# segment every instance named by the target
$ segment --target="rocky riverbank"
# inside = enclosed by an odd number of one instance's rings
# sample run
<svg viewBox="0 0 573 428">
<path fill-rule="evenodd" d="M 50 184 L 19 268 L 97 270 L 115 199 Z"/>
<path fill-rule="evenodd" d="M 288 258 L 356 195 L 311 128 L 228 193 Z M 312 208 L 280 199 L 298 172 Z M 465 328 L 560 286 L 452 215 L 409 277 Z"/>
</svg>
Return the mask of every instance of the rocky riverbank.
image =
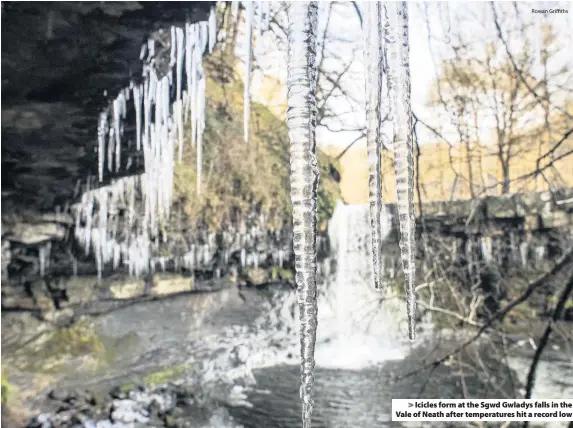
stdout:
<svg viewBox="0 0 573 428">
<path fill-rule="evenodd" d="M 168 383 L 152 388 L 142 385 L 131 387 L 116 387 L 106 395 L 98 396 L 86 390 L 52 390 L 48 395 L 45 406 L 51 410 L 33 417 L 27 424 L 27 428 L 124 428 L 142 425 L 156 427 L 177 428 L 217 426 L 231 426 L 231 417 L 222 409 L 215 411 L 204 404 L 200 395 L 190 388 L 172 383 Z"/>
</svg>

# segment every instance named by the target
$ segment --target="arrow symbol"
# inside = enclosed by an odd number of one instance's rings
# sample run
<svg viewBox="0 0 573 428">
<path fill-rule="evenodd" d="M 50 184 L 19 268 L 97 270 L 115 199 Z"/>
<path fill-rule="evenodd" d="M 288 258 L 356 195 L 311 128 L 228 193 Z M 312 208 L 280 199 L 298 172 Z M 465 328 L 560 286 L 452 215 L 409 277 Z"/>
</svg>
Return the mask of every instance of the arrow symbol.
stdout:
<svg viewBox="0 0 573 428">
<path fill-rule="evenodd" d="M 410 403 L 408 403 L 408 407 L 413 407 L 414 404 Z"/>
</svg>

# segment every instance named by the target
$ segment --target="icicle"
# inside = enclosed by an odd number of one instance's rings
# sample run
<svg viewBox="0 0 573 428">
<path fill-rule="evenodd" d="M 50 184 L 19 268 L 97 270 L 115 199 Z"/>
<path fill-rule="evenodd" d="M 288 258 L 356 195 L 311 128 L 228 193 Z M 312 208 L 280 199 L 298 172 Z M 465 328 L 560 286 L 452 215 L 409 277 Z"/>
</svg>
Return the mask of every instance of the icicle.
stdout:
<svg viewBox="0 0 573 428">
<path fill-rule="evenodd" d="M 253 23 L 254 5 L 252 1 L 246 3 L 246 22 L 247 32 L 246 36 L 247 40 L 247 56 L 245 61 L 246 69 L 244 88 L 244 139 L 245 143 L 248 143 L 249 135 L 250 107 L 250 90 L 252 66 L 252 49 Z"/>
<path fill-rule="evenodd" d="M 138 85 L 134 85 L 133 90 L 133 98 L 135 111 L 136 125 L 136 146 L 138 151 L 142 150 L 141 149 L 141 108 L 142 104 L 141 91 L 141 87 Z"/>
<path fill-rule="evenodd" d="M 192 127 L 191 138 L 193 147 L 195 147 L 197 139 L 197 107 L 196 109 L 197 101 L 197 73 L 198 75 L 197 69 L 199 64 L 200 52 L 196 42 L 192 49 L 191 72 L 190 102 L 191 108 L 191 123 Z M 193 35 L 196 37 L 196 30 Z"/>
<path fill-rule="evenodd" d="M 155 55 L 155 41 L 152 39 L 148 39 L 148 61 L 151 61 Z"/>
<path fill-rule="evenodd" d="M 209 27 L 207 23 L 205 22 L 199 22 L 199 26 L 201 38 L 201 57 L 203 57 L 203 55 L 207 50 L 207 44 L 209 41 Z"/>
<path fill-rule="evenodd" d="M 209 38 L 209 53 L 212 53 L 216 43 L 217 31 L 217 17 L 216 10 L 214 6 L 212 6 L 210 12 L 208 24 L 209 35 L 208 40 Z"/>
<path fill-rule="evenodd" d="M 288 59 L 288 100 L 287 121 L 291 143 L 291 196 L 293 207 L 293 244 L 295 256 L 296 281 L 300 314 L 301 366 L 301 387 L 300 394 L 303 407 L 302 414 L 303 428 L 311 428 L 311 416 L 314 404 L 314 348 L 316 340 L 317 318 L 316 253 L 316 214 L 319 171 L 317 166 L 315 133 L 316 121 L 316 109 L 315 90 L 317 67 L 315 54 L 316 48 L 317 2 L 293 2 L 289 4 Z"/>
<path fill-rule="evenodd" d="M 481 236 L 481 245 L 482 255 L 484 260 L 488 265 L 493 259 L 493 250 L 492 241 L 491 237 L 487 236 L 483 236 L 482 238 Z"/>
<path fill-rule="evenodd" d="M 383 290 L 387 287 L 383 281 L 382 258 L 382 226 L 381 221 L 382 199 L 381 168 L 381 159 L 382 137 L 381 127 L 382 123 L 381 105 L 383 73 L 382 68 L 382 39 L 381 2 L 364 2 L 365 7 L 364 14 L 364 55 L 366 71 L 365 73 L 367 141 L 367 147 L 369 171 L 369 184 L 370 216 L 374 283 L 376 289 Z"/>
<path fill-rule="evenodd" d="M 116 162 L 115 167 L 115 172 L 119 171 L 120 164 L 121 142 L 121 134 L 120 130 L 123 100 L 123 92 L 120 93 L 113 103 L 114 122 L 115 142 L 115 158 Z"/>
<path fill-rule="evenodd" d="M 192 75 L 193 51 L 194 39 L 193 35 L 194 33 L 193 28 L 194 28 L 191 24 L 187 23 L 186 26 L 185 49 L 185 68 L 187 87 L 187 102 L 184 103 L 185 111 L 185 121 L 187 121 L 189 116 L 191 102 L 192 86 Z"/>
<path fill-rule="evenodd" d="M 175 66 L 176 62 L 176 53 L 178 48 L 177 43 L 177 39 L 175 26 L 171 26 L 170 33 L 171 31 L 170 46 L 170 60 L 169 67 L 171 68 Z"/>
<path fill-rule="evenodd" d="M 77 259 L 72 255 L 71 254 L 72 268 L 72 272 L 74 277 L 77 277 L 78 272 L 78 268 Z"/>
<path fill-rule="evenodd" d="M 107 115 L 107 111 L 103 111 L 105 112 L 100 113 L 100 117 L 98 129 L 98 163 L 99 181 L 102 182 L 103 178 L 105 154 L 105 139 L 108 132 Z"/>
<path fill-rule="evenodd" d="M 109 131 L 108 144 L 108 170 L 109 172 L 113 172 L 113 159 L 115 144 L 115 135 L 114 128 L 110 127 Z"/>
<path fill-rule="evenodd" d="M 177 131 L 178 149 L 178 161 L 182 162 L 183 147 L 184 135 L 183 118 L 183 114 L 182 109 L 183 111 L 182 101 L 178 100 L 173 103 L 173 114 L 176 126 Z"/>
<path fill-rule="evenodd" d="M 177 61 L 176 68 L 177 66 L 176 73 L 177 82 L 176 93 L 176 99 L 177 101 L 181 99 L 182 87 L 182 74 L 184 55 L 184 31 L 180 28 L 176 28 L 177 48 Z"/>
<path fill-rule="evenodd" d="M 43 277 L 45 276 L 46 268 L 50 267 L 49 266 L 49 261 L 51 250 L 51 242 L 48 241 L 46 244 L 39 247 L 39 264 L 40 276 Z"/>
<path fill-rule="evenodd" d="M 406 2 L 388 2 L 383 5 L 386 15 L 385 32 L 388 66 L 388 80 L 394 129 L 394 162 L 396 178 L 397 203 L 400 226 L 400 247 L 405 279 L 405 289 L 406 293 L 409 337 L 412 341 L 415 337 L 415 296 L 414 292 L 415 278 L 415 220 L 413 199 L 414 193 L 412 126 L 412 119 L 410 99 L 410 81 L 408 31 L 408 8 Z"/>
</svg>

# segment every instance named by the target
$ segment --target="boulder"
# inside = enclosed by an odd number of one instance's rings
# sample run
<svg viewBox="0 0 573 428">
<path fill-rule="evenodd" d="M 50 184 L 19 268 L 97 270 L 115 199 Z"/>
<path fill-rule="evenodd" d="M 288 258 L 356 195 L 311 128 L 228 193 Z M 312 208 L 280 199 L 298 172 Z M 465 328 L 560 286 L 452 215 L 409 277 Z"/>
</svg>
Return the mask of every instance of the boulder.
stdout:
<svg viewBox="0 0 573 428">
<path fill-rule="evenodd" d="M 173 294 L 183 292 L 187 292 L 193 290 L 194 286 L 193 278 L 174 274 L 165 274 L 156 274 L 153 279 L 152 294 L 154 296 L 160 296 Z"/>
<path fill-rule="evenodd" d="M 145 280 L 138 278 L 125 278 L 121 280 L 115 280 L 105 285 L 109 287 L 110 294 L 116 299 L 133 299 L 142 296 L 145 292 Z"/>
</svg>

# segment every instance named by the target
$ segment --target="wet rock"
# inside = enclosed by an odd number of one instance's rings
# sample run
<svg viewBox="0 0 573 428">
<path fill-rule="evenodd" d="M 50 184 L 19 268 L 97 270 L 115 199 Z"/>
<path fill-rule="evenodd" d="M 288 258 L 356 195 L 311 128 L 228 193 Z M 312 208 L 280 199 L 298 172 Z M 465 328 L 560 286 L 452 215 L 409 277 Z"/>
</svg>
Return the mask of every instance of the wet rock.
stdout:
<svg viewBox="0 0 573 428">
<path fill-rule="evenodd" d="M 138 278 L 124 278 L 124 279 L 106 283 L 113 298 L 118 299 L 131 299 L 136 298 L 142 296 L 145 292 L 145 280 Z"/>
<path fill-rule="evenodd" d="M 250 268 L 244 270 L 243 275 L 246 281 L 247 285 L 258 285 L 266 283 L 269 281 L 271 276 L 269 271 L 265 269 L 259 268 Z"/>
<path fill-rule="evenodd" d="M 11 260 L 10 241 L 6 239 L 2 239 L 1 268 L 1 277 L 2 283 L 8 280 L 8 267 Z"/>
<path fill-rule="evenodd" d="M 55 306 L 50 292 L 45 281 L 43 280 L 39 280 L 32 283 L 30 287 L 31 292 L 36 306 L 44 313 L 49 312 L 54 310 Z"/>
<path fill-rule="evenodd" d="M 11 241 L 27 245 L 34 245 L 43 243 L 52 240 L 62 240 L 66 236 L 67 228 L 66 226 L 59 223 L 55 223 L 45 222 L 47 223 L 34 224 L 19 223 L 13 226 L 8 234 L 7 238 Z"/>
<path fill-rule="evenodd" d="M 117 386 L 113 388 L 112 389 L 109 393 L 110 397 L 111 397 L 114 399 L 123 399 L 127 398 L 127 396 L 126 392 L 122 391 L 122 389 L 118 386 Z"/>
<path fill-rule="evenodd" d="M 125 399 L 121 400 L 114 400 L 111 413 L 111 422 L 132 423 L 138 422 L 145 423 L 150 420 L 148 411 L 142 403 L 129 399 Z"/>
<path fill-rule="evenodd" d="M 152 296 L 159 296 L 173 294 L 183 292 L 187 292 L 193 290 L 194 283 L 193 278 L 180 275 L 168 274 L 156 274 L 153 279 L 152 292 Z"/>
<path fill-rule="evenodd" d="M 84 304 L 95 299 L 94 287 L 97 283 L 97 278 L 89 276 L 85 277 L 71 277 L 63 280 L 59 287 L 65 291 L 67 298 L 67 304 L 72 305 Z"/>
<path fill-rule="evenodd" d="M 7 308 L 15 308 L 27 310 L 32 310 L 36 309 L 36 305 L 32 296 L 27 292 L 23 286 L 6 286 L 2 288 L 2 307 Z"/>
</svg>

